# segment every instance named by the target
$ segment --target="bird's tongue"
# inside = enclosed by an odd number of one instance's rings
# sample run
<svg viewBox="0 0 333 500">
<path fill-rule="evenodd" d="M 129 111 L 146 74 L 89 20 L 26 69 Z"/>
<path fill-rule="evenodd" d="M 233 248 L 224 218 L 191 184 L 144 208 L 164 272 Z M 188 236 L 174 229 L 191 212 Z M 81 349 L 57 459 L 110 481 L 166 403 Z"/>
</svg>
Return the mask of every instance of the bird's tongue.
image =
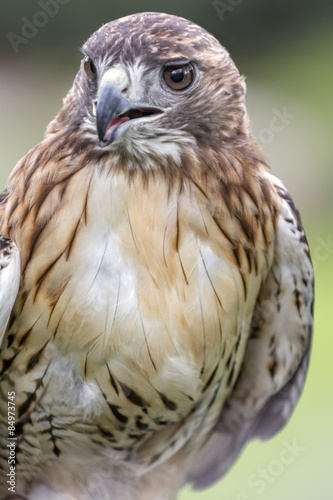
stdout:
<svg viewBox="0 0 333 500">
<path fill-rule="evenodd" d="M 120 118 L 118 117 L 113 118 L 108 125 L 104 136 L 104 141 L 108 141 L 110 138 L 114 130 L 122 124 L 130 119 L 128 116 L 125 116 Z"/>
</svg>

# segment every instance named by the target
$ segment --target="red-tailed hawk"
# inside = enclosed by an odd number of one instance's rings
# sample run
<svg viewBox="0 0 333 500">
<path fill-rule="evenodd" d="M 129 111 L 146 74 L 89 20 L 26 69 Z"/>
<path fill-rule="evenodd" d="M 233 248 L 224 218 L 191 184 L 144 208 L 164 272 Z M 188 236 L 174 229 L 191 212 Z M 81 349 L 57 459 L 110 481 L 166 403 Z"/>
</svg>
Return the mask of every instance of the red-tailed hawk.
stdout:
<svg viewBox="0 0 333 500">
<path fill-rule="evenodd" d="M 226 50 L 207 31 L 184 19 L 159 13 L 142 13 L 107 23 L 83 45 L 83 59 L 78 73 L 58 115 L 48 126 L 44 139 L 19 162 L 11 175 L 0 204 L 1 436 L 1 499 L 15 494 L 26 499 L 71 499 L 172 500 L 187 480 L 197 488 L 206 487 L 225 473 L 250 438 L 269 438 L 286 423 L 298 399 L 307 369 L 312 326 L 313 276 L 308 247 L 297 209 L 282 183 L 269 173 L 262 153 L 250 133 L 244 99 L 245 84 Z M 14 452 L 13 466 L 8 462 Z"/>
</svg>

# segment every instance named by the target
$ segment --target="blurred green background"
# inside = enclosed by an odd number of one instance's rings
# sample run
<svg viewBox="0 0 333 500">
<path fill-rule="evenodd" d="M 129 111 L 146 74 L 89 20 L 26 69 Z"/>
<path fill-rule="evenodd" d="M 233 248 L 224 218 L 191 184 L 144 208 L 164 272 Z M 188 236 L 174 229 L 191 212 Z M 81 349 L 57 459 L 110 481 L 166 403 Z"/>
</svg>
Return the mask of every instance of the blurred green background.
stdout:
<svg viewBox="0 0 333 500">
<path fill-rule="evenodd" d="M 104 22 L 138 11 L 153 10 L 180 15 L 200 24 L 212 33 L 227 47 L 240 70 L 247 78 L 248 91 L 247 102 L 254 133 L 258 136 L 275 174 L 282 179 L 291 192 L 301 212 L 310 243 L 316 274 L 315 332 L 311 364 L 306 386 L 297 409 L 287 427 L 276 437 L 267 443 L 255 442 L 249 445 L 229 474 L 215 486 L 198 494 L 185 487 L 180 496 L 180 500 L 302 500 L 333 500 L 333 344 L 332 340 L 333 280 L 333 230 L 332 226 L 333 156 L 333 4 L 331 0 L 314 2 L 310 0 L 240 0 L 202 1 L 165 0 L 161 2 L 125 0 L 117 1 L 57 0 L 58 12 L 40 16 L 42 0 L 1 0 L 0 38 L 0 99 L 1 111 L 0 134 L 1 160 L 0 182 L 2 187 L 15 164 L 33 145 L 40 141 L 46 125 L 57 112 L 78 68 L 80 57 L 78 49 L 89 35 Z M 287 464 L 283 462 L 284 450 L 293 447 L 293 459 Z M 38 29 L 22 32 L 27 20 L 39 25 Z M 277 122 L 275 117 L 282 115 L 283 119 Z M 24 42 L 16 36 L 26 37 Z"/>
</svg>

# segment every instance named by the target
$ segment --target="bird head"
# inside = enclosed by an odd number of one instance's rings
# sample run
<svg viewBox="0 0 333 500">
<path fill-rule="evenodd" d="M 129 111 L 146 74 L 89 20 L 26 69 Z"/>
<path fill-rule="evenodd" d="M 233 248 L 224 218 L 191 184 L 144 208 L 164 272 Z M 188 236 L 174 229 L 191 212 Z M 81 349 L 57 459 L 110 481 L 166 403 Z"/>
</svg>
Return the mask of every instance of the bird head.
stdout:
<svg viewBox="0 0 333 500">
<path fill-rule="evenodd" d="M 226 141 L 243 139 L 247 132 L 245 104 L 245 84 L 228 53 L 212 35 L 192 22 L 175 16 L 159 13 L 140 13 L 116 20 L 103 26 L 89 38 L 82 48 L 83 59 L 72 89 L 65 100 L 64 107 L 48 131 L 65 127 L 82 129 L 86 142 L 106 151 L 115 151 L 124 146 L 132 150 L 134 143 L 146 151 L 155 146 L 162 151 L 162 146 L 170 149 L 178 143 L 190 142 L 202 147 L 209 144 L 221 144 Z"/>
</svg>

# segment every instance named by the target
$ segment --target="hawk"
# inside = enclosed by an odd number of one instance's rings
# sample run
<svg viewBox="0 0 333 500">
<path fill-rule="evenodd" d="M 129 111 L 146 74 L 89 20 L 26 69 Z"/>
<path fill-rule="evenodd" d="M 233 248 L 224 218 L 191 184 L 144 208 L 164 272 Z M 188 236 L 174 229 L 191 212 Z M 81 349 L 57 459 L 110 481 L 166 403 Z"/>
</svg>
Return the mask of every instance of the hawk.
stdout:
<svg viewBox="0 0 333 500">
<path fill-rule="evenodd" d="M 245 83 L 226 50 L 204 29 L 182 18 L 160 13 L 139 13 L 106 24 L 85 42 L 81 67 L 58 115 L 48 126 L 43 140 L 18 163 L 11 175 L 0 203 L 1 401 L 1 498 L 40 499 L 72 499 L 173 500 L 184 483 L 189 482 L 196 488 L 204 488 L 222 476 L 233 463 L 249 439 L 271 437 L 286 423 L 299 397 L 307 369 L 312 326 L 313 274 L 308 246 L 297 209 L 283 184 L 269 172 L 264 156 L 251 133 L 245 106 Z M 9 493 L 8 473 L 16 486 Z M 8 464 L 13 447 L 14 469 Z M 16 407 L 10 421 L 8 408 Z"/>
</svg>

